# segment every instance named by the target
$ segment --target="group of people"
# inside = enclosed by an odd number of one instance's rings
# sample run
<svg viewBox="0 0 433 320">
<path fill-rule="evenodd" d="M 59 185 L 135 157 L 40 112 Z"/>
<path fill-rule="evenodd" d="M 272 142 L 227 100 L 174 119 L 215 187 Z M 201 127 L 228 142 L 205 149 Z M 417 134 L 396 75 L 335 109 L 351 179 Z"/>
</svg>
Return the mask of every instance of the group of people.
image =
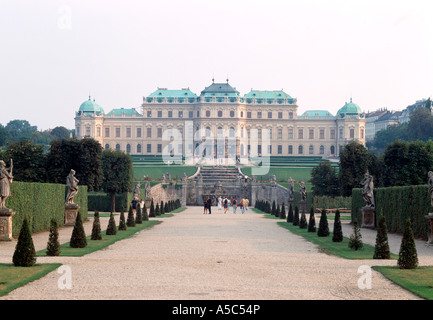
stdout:
<svg viewBox="0 0 433 320">
<path fill-rule="evenodd" d="M 224 213 L 226 214 L 228 210 L 229 207 L 232 206 L 233 213 L 236 214 L 238 206 L 241 211 L 243 215 L 247 209 L 248 211 L 249 200 L 246 198 L 242 197 L 242 198 L 239 202 L 234 196 L 231 200 L 227 197 L 222 198 L 222 196 L 219 196 L 217 200 L 217 204 L 218 210 L 220 210 L 224 209 Z M 212 199 L 209 196 L 205 198 L 204 205 L 204 214 L 211 214 Z"/>
</svg>

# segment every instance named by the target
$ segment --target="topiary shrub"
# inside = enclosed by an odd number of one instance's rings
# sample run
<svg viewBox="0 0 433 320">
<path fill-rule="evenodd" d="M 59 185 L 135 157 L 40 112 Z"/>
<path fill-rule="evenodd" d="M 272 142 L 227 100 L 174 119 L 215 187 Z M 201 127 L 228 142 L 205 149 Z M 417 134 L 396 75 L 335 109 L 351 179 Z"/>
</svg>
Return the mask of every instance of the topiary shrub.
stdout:
<svg viewBox="0 0 433 320">
<path fill-rule="evenodd" d="M 153 217 L 157 216 L 155 214 L 155 209 L 153 199 L 151 201 L 149 212 L 149 217 Z"/>
<path fill-rule="evenodd" d="M 322 209 L 321 216 L 320 218 L 318 231 L 317 235 L 320 237 L 326 237 L 330 235 L 329 228 L 328 224 L 327 217 L 326 209 Z"/>
<path fill-rule="evenodd" d="M 160 210 L 158 202 L 155 207 L 155 215 L 158 216 L 160 215 Z"/>
<path fill-rule="evenodd" d="M 409 218 L 406 223 L 400 248 L 399 256 L 397 265 L 401 269 L 413 269 L 417 268 L 418 264 L 417 252 L 414 240 L 413 232 L 411 226 L 411 222 Z"/>
<path fill-rule="evenodd" d="M 360 232 L 360 229 L 358 225 L 358 223 L 355 219 L 355 221 L 353 221 L 353 233 L 350 237 L 348 245 L 348 247 L 352 249 L 357 250 L 361 249 L 363 247 L 362 236 Z"/>
<path fill-rule="evenodd" d="M 275 217 L 279 218 L 281 213 L 280 205 L 278 204 L 276 208 L 275 215 Z"/>
<path fill-rule="evenodd" d="M 116 235 L 117 233 L 117 229 L 113 213 L 111 213 L 110 216 L 107 229 L 106 230 L 106 235 Z"/>
<path fill-rule="evenodd" d="M 271 214 L 275 216 L 276 214 L 276 205 L 274 200 L 272 203 Z"/>
<path fill-rule="evenodd" d="M 125 216 L 124 209 L 122 206 L 120 214 L 119 225 L 118 230 L 123 231 L 127 230 L 126 222 L 125 221 Z"/>
<path fill-rule="evenodd" d="M 284 202 L 283 201 L 281 208 L 280 216 L 278 216 L 282 219 L 286 219 L 286 211 Z"/>
<path fill-rule="evenodd" d="M 59 236 L 57 223 L 56 219 L 52 218 L 50 223 L 49 238 L 47 245 L 47 248 L 46 252 L 47 256 L 59 256 L 61 251 L 60 246 L 58 239 Z"/>
<path fill-rule="evenodd" d="M 127 227 L 135 227 L 135 220 L 133 210 L 131 205 L 129 208 L 128 214 L 127 221 L 126 223 Z"/>
<path fill-rule="evenodd" d="M 167 212 L 167 208 L 165 208 L 164 203 L 161 199 L 160 206 L 160 214 L 168 213 Z"/>
<path fill-rule="evenodd" d="M 310 213 L 308 227 L 308 232 L 316 232 L 315 219 L 314 211 L 314 207 L 312 206 L 310 210 Z"/>
<path fill-rule="evenodd" d="M 102 240 L 101 231 L 100 221 L 99 216 L 99 212 L 96 211 L 94 214 L 94 219 L 93 223 L 91 236 L 91 240 Z"/>
<path fill-rule="evenodd" d="M 142 215 L 142 220 L 144 221 L 148 221 L 149 219 L 148 212 L 147 214 L 147 209 L 145 203 L 143 204 Z"/>
<path fill-rule="evenodd" d="M 306 218 L 305 212 L 302 212 L 301 217 L 299 222 L 299 226 L 301 229 L 305 229 L 309 226 L 308 225 Z"/>
<path fill-rule="evenodd" d="M 293 224 L 294 226 L 298 226 L 299 224 L 299 210 L 297 206 L 295 206 L 295 208 L 293 218 Z"/>
<path fill-rule="evenodd" d="M 142 219 L 141 206 L 139 204 L 137 205 L 136 214 L 135 223 L 138 224 L 142 224 Z"/>
<path fill-rule="evenodd" d="M 13 263 L 15 266 L 26 267 L 30 267 L 36 264 L 36 254 L 31 234 L 28 223 L 27 218 L 24 218 L 20 231 L 16 247 L 13 256 Z"/>
<path fill-rule="evenodd" d="M 289 223 L 293 223 L 293 212 L 292 203 L 291 205 L 290 203 L 288 212 L 287 221 Z"/>
<path fill-rule="evenodd" d="M 70 247 L 75 248 L 83 248 L 87 246 L 87 243 L 86 236 L 81 217 L 80 211 L 78 211 L 76 219 L 72 233 L 70 241 Z"/>
<path fill-rule="evenodd" d="M 335 213 L 334 225 L 332 241 L 335 242 L 342 242 L 343 240 L 343 235 L 340 216 L 340 211 L 337 209 Z"/>
<path fill-rule="evenodd" d="M 390 250 L 388 241 L 387 228 L 385 218 L 383 215 L 380 215 L 378 221 L 378 227 L 376 239 L 374 255 L 373 254 L 373 259 L 390 259 Z"/>
</svg>

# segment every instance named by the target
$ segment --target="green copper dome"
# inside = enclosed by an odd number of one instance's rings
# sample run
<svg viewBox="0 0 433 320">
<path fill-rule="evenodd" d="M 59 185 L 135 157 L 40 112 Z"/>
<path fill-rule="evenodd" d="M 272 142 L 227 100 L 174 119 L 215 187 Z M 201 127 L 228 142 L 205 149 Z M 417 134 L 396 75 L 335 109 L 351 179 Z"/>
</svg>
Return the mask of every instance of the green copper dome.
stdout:
<svg viewBox="0 0 433 320">
<path fill-rule="evenodd" d="M 104 109 L 103 111 L 102 107 L 97 104 L 96 104 L 94 100 L 92 101 L 89 95 L 89 99 L 84 102 L 80 105 L 79 112 L 82 114 L 92 114 L 97 113 L 95 114 L 100 115 L 104 114 Z"/>
<path fill-rule="evenodd" d="M 345 114 L 353 115 L 362 114 L 361 108 L 356 104 L 352 102 L 352 99 L 350 99 L 350 102 L 345 104 L 342 108 L 338 110 L 337 115 L 343 116 Z"/>
</svg>

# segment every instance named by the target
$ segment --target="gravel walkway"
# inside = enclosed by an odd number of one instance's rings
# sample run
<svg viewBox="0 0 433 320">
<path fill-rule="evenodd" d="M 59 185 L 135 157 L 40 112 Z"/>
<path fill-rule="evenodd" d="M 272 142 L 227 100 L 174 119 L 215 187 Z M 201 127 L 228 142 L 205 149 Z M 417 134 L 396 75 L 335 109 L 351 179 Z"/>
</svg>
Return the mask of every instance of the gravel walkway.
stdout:
<svg viewBox="0 0 433 320">
<path fill-rule="evenodd" d="M 42 278 L 17 289 L 0 299 L 62 299 L 100 299 L 201 300 L 237 299 L 246 300 L 316 299 L 327 300 L 342 299 L 355 300 L 359 299 L 386 300 L 419 298 L 394 284 L 372 269 L 371 289 L 358 289 L 358 280 L 361 276 L 357 269 L 363 265 L 395 265 L 397 261 L 367 260 L 349 260 L 321 253 L 317 246 L 277 225 L 276 220 L 264 218 L 262 214 L 253 213 L 249 211 L 245 214 L 224 214 L 214 208 L 212 215 L 204 215 L 202 207 L 191 207 L 171 218 L 158 218 L 162 223 L 140 232 L 130 238 L 118 242 L 102 250 L 80 257 L 38 257 L 37 263 L 59 262 L 71 268 L 72 289 L 60 289 L 58 283 L 62 275 L 54 271 Z M 433 265 L 433 247 L 424 246 L 425 241 L 417 241 L 420 265 Z M 0 262 L 11 263 L 16 241 L 0 242 Z M 37 251 L 46 248 L 48 232 L 33 234 L 33 240 Z M 374 244 L 377 231 L 362 229 L 363 242 Z M 391 251 L 398 253 L 401 240 L 401 236 L 389 235 Z M 69 241 L 73 227 L 64 227 L 59 229 L 61 243 Z M 343 224 L 343 234 L 348 237 L 352 232 L 351 225 Z M 84 223 L 87 235 L 91 233 L 92 219 Z M 108 223 L 108 218 L 100 218 L 103 230 Z"/>
</svg>

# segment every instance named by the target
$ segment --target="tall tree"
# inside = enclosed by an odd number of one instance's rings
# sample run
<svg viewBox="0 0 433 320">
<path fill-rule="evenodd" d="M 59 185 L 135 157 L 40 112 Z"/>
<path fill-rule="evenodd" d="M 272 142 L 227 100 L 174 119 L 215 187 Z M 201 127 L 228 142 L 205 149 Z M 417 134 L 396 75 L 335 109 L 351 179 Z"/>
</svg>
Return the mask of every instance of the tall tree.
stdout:
<svg viewBox="0 0 433 320">
<path fill-rule="evenodd" d="M 419 139 L 426 142 L 429 138 L 433 138 L 433 117 L 430 110 L 425 107 L 421 107 L 412 111 L 410 115 L 410 119 L 408 125 L 408 134 L 410 141 Z"/>
<path fill-rule="evenodd" d="M 339 182 L 337 173 L 336 169 L 332 167 L 330 161 L 320 161 L 318 165 L 312 169 L 311 176 L 312 189 L 314 196 L 337 196 L 340 194 L 339 187 Z"/>
<path fill-rule="evenodd" d="M 111 196 L 111 211 L 115 212 L 115 193 L 132 192 L 133 188 L 133 177 L 132 160 L 131 156 L 121 151 L 108 149 L 102 152 L 102 166 L 104 179 L 102 185 L 102 189 Z"/>
</svg>

